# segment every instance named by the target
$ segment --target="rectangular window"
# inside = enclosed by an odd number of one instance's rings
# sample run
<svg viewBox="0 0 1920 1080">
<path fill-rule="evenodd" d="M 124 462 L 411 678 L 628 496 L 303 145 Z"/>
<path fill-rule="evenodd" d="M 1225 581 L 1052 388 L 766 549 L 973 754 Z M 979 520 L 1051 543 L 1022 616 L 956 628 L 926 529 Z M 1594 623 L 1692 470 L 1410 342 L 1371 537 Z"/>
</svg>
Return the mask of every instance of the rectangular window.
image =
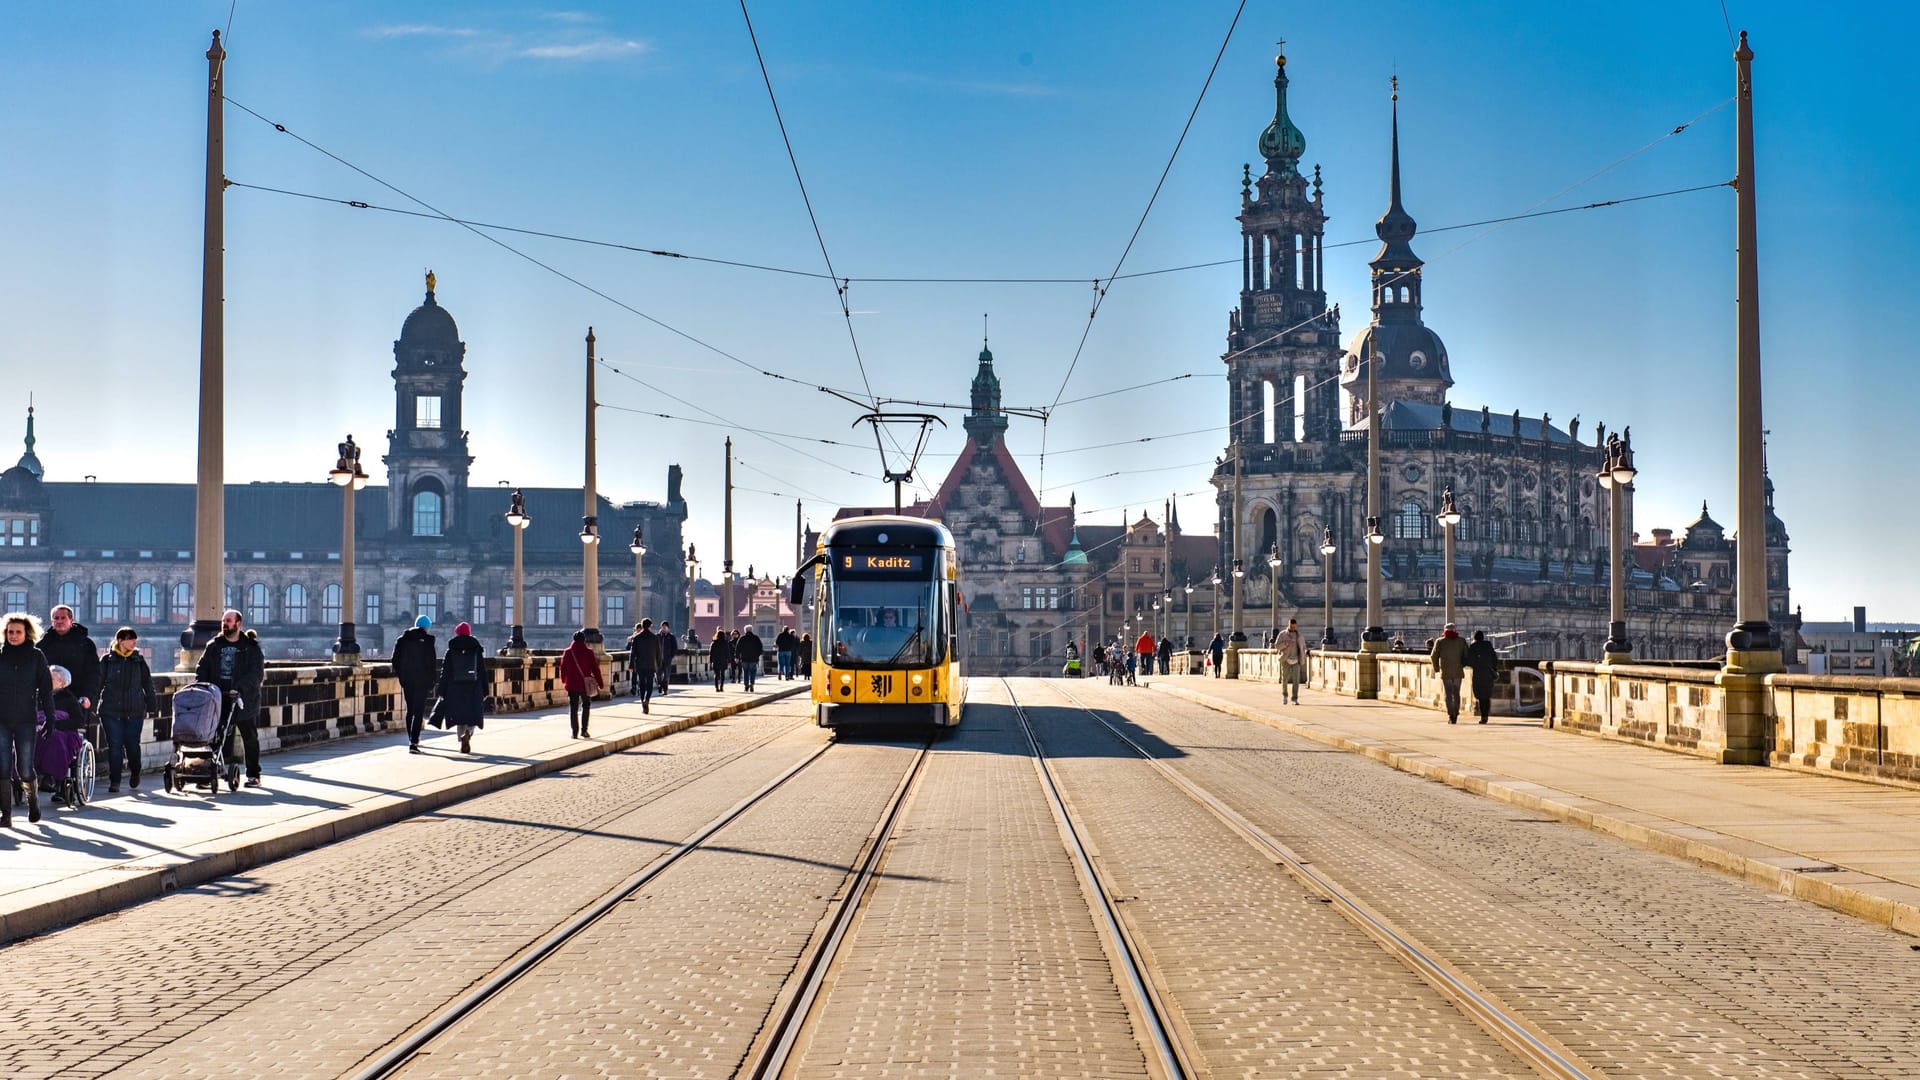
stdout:
<svg viewBox="0 0 1920 1080">
<path fill-rule="evenodd" d="M 503 624 L 509 626 L 516 625 L 516 615 L 513 596 L 509 594 L 503 597 Z"/>
<path fill-rule="evenodd" d="M 1139 572 L 1141 568 L 1139 557 L 1129 557 L 1129 571 L 1135 573 Z"/>
<path fill-rule="evenodd" d="M 416 429 L 439 429 L 441 425 L 441 398 L 437 395 L 420 395 L 415 398 L 416 412 Z"/>
<path fill-rule="evenodd" d="M 10 612 L 27 610 L 27 593 L 23 590 L 7 590 L 4 595 L 4 609 Z"/>
<path fill-rule="evenodd" d="M 585 624 L 583 620 L 584 614 L 584 599 L 582 595 L 569 595 L 569 625 L 582 628 Z"/>
<path fill-rule="evenodd" d="M 416 615 L 425 617 L 435 621 L 439 615 L 439 596 L 437 592 L 429 591 L 422 591 L 416 595 Z"/>
<path fill-rule="evenodd" d="M 1022 609 L 1032 609 L 1034 606 L 1034 589 L 1031 587 L 1022 587 Z"/>
<path fill-rule="evenodd" d="M 540 626 L 552 626 L 556 624 L 557 605 L 556 598 L 551 595 L 542 595 L 537 598 L 537 614 L 536 623 Z"/>
<path fill-rule="evenodd" d="M 613 630 L 622 629 L 626 624 L 626 604 L 625 597 L 620 595 L 609 595 L 604 601 L 605 619 L 603 626 Z"/>
<path fill-rule="evenodd" d="M 381 621 L 381 595 L 377 593 L 368 593 L 365 599 L 365 623 L 370 626 L 379 626 Z"/>
<path fill-rule="evenodd" d="M 486 621 L 487 607 L 487 598 L 483 595 L 475 595 L 471 598 L 470 609 L 470 623 L 475 626 L 483 625 Z"/>
<path fill-rule="evenodd" d="M 1038 632 L 1029 634 L 1029 657 L 1036 659 L 1044 659 L 1052 653 L 1051 638 L 1051 632 Z"/>
</svg>

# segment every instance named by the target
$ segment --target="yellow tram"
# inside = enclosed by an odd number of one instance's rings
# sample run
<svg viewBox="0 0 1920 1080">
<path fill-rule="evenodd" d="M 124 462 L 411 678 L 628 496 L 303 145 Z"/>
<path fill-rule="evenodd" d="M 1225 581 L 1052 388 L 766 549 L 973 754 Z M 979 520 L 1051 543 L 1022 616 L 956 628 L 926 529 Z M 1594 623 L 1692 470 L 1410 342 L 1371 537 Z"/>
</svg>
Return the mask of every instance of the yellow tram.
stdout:
<svg viewBox="0 0 1920 1080">
<path fill-rule="evenodd" d="M 959 567 L 952 533 L 938 522 L 902 516 L 867 516 L 836 521 L 821 534 L 816 554 L 794 574 L 791 600 L 800 606 L 809 577 L 814 581 L 812 694 L 818 726 L 831 727 L 858 721 L 916 721 L 947 728 L 959 724 L 966 688 L 959 655 Z"/>
</svg>

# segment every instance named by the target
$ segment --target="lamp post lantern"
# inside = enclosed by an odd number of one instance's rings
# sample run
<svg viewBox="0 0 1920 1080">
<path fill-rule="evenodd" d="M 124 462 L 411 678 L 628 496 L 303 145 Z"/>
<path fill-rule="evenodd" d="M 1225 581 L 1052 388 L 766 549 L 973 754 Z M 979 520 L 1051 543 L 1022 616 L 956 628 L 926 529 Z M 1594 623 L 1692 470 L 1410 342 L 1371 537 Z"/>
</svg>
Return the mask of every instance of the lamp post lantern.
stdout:
<svg viewBox="0 0 1920 1080">
<path fill-rule="evenodd" d="M 1279 632 L 1278 625 L 1279 595 L 1278 590 L 1278 575 L 1284 560 L 1279 552 L 1276 538 L 1267 558 L 1270 575 L 1270 629 L 1269 642 L 1276 640 Z"/>
<path fill-rule="evenodd" d="M 1596 477 L 1599 484 L 1609 490 L 1610 524 L 1610 615 L 1609 636 L 1604 646 L 1604 660 L 1609 663 L 1625 663 L 1631 660 L 1631 644 L 1627 636 L 1625 618 L 1627 560 L 1625 546 L 1624 502 L 1626 493 L 1638 472 L 1633 465 L 1630 444 L 1613 434 L 1606 443 L 1606 460 Z"/>
<path fill-rule="evenodd" d="M 1323 541 L 1319 550 L 1323 557 L 1323 585 L 1324 629 L 1321 641 L 1323 649 L 1330 649 L 1337 643 L 1332 624 L 1332 603 L 1333 599 L 1332 578 L 1332 559 L 1337 551 L 1331 528 L 1327 527 L 1323 531 Z"/>
<path fill-rule="evenodd" d="M 583 546 L 583 599 L 582 628 L 586 643 L 599 655 L 604 653 L 604 640 L 598 625 L 600 617 L 599 604 L 598 549 L 600 538 L 597 526 L 597 484 L 595 366 L 595 336 L 590 326 L 586 338 L 585 424 L 583 506 L 583 525 L 580 535 Z"/>
<path fill-rule="evenodd" d="M 503 655 L 527 655 L 530 650 L 523 636 L 524 604 L 524 581 L 523 536 L 525 530 L 530 524 L 530 518 L 526 513 L 522 491 L 516 489 L 511 494 L 510 508 L 505 519 L 513 531 L 513 616 L 509 640 L 501 651 Z"/>
<path fill-rule="evenodd" d="M 1186 648 L 1191 638 L 1191 612 L 1192 596 L 1195 590 L 1190 577 L 1184 587 L 1184 605 L 1182 625 L 1183 632 L 1181 645 Z"/>
<path fill-rule="evenodd" d="M 1448 487 L 1444 489 L 1440 511 L 1436 516 L 1443 531 L 1444 569 L 1444 623 L 1451 625 L 1455 618 L 1455 528 L 1460 524 L 1463 516 L 1457 508 L 1452 490 Z"/>
<path fill-rule="evenodd" d="M 368 476 L 360 465 L 361 450 L 349 434 L 339 446 L 339 456 L 335 466 L 329 473 L 329 481 L 341 487 L 343 495 L 341 619 L 338 638 L 333 645 L 333 661 L 338 664 L 358 665 L 361 651 L 356 638 L 354 618 L 355 591 L 354 587 L 355 493 L 367 483 Z"/>
<path fill-rule="evenodd" d="M 634 607 L 633 622 L 637 625 L 644 616 L 643 604 L 644 600 L 644 575 L 643 558 L 646 552 L 643 541 L 642 526 L 636 523 L 629 549 L 635 559 Z"/>
<path fill-rule="evenodd" d="M 1368 560 L 1366 590 L 1366 623 L 1362 638 L 1362 652 L 1384 652 L 1388 647 L 1388 636 L 1384 627 L 1382 599 L 1382 555 L 1385 536 L 1380 532 L 1381 486 L 1380 435 L 1380 412 L 1376 380 L 1377 355 L 1367 358 L 1368 461 L 1367 476 L 1367 528 Z M 1362 686 L 1363 697 L 1366 691 L 1373 688 Z"/>
<path fill-rule="evenodd" d="M 1213 604 L 1213 617 L 1212 621 L 1213 637 L 1220 637 L 1220 629 L 1221 588 L 1223 580 L 1220 570 L 1216 567 L 1210 582 L 1216 592 Z"/>
<path fill-rule="evenodd" d="M 686 558 L 686 620 L 685 625 L 690 633 L 694 630 L 694 603 L 695 593 L 694 584 L 697 578 L 699 564 L 694 543 L 688 543 Z"/>
</svg>

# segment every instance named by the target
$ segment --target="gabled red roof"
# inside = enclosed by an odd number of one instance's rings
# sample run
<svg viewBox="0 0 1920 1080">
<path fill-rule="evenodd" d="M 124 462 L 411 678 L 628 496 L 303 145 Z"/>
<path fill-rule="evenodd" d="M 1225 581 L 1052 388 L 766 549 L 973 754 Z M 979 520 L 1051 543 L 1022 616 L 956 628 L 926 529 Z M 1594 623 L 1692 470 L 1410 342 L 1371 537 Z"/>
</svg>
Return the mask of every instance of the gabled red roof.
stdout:
<svg viewBox="0 0 1920 1080">
<path fill-rule="evenodd" d="M 1063 556 L 1069 545 L 1073 526 L 1070 507 L 1043 507 L 1002 438 L 996 435 L 990 447 L 985 450 L 1005 478 L 1009 490 L 1028 521 L 1040 523 L 1042 540 L 1050 559 Z M 964 480 L 970 466 L 983 450 L 975 439 L 969 438 L 931 502 L 916 505 L 912 513 L 942 519 L 949 503 Z"/>
</svg>

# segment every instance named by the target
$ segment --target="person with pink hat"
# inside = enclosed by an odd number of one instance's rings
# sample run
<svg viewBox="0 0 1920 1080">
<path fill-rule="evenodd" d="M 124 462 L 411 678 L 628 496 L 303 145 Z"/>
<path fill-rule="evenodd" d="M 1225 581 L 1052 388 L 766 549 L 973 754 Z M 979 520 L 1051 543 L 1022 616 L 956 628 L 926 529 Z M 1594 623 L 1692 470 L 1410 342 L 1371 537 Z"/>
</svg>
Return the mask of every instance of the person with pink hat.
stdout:
<svg viewBox="0 0 1920 1080">
<path fill-rule="evenodd" d="M 459 748 L 462 753 L 471 752 L 472 733 L 482 727 L 486 704 L 487 681 L 483 646 L 472 636 L 470 623 L 462 622 L 456 628 L 442 661 L 432 722 L 437 727 L 455 727 L 459 738 Z"/>
</svg>

